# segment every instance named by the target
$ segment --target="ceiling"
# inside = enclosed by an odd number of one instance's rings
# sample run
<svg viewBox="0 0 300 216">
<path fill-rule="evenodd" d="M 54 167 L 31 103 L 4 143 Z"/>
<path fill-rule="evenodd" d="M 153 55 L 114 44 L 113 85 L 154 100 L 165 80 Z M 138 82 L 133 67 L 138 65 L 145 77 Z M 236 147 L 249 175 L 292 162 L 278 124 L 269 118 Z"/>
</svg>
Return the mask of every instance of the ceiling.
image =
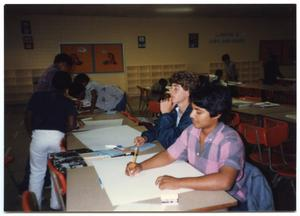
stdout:
<svg viewBox="0 0 300 216">
<path fill-rule="evenodd" d="M 200 4 L 186 5 L 182 4 L 156 5 L 144 5 L 146 4 L 139 5 L 135 4 L 111 5 L 100 5 L 64 4 L 44 4 L 40 5 L 36 4 L 32 5 L 26 4 L 27 5 L 15 4 L 16 5 L 9 4 L 5 4 L 5 15 L 12 15 L 16 14 L 23 15 L 69 15 L 92 16 L 123 17 L 259 17 L 294 18 L 296 17 L 296 4 Z"/>
</svg>

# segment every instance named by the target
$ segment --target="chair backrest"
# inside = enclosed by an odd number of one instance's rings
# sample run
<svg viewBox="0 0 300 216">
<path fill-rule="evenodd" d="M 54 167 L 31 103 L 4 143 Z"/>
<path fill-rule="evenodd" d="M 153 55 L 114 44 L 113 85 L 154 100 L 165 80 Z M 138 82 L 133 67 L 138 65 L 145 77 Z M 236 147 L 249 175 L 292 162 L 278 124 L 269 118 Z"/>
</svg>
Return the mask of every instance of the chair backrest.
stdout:
<svg viewBox="0 0 300 216">
<path fill-rule="evenodd" d="M 63 210 L 65 210 L 65 204 L 66 186 L 66 181 L 65 176 L 54 167 L 50 159 L 48 161 L 48 167 L 50 171 L 50 173 L 53 183 L 55 191 L 58 197 L 60 203 Z"/>
<path fill-rule="evenodd" d="M 48 166 L 50 170 L 56 177 L 58 181 L 59 191 L 57 191 L 63 195 L 67 194 L 66 193 L 66 183 L 65 176 L 55 168 L 50 160 L 48 160 Z"/>
<path fill-rule="evenodd" d="M 148 107 L 149 111 L 152 115 L 156 115 L 157 116 L 160 112 L 160 102 L 154 100 L 150 100 L 149 102 L 148 100 Z"/>
<path fill-rule="evenodd" d="M 36 196 L 34 192 L 26 191 L 24 191 L 22 195 L 22 208 L 24 212 L 40 211 L 37 200 Z"/>
<path fill-rule="evenodd" d="M 264 118 L 264 129 L 265 127 L 267 131 L 266 136 L 267 142 L 267 146 L 271 147 L 275 147 L 280 145 L 288 139 L 288 123 L 286 122 L 281 121 L 273 119 L 268 118 Z"/>
<path fill-rule="evenodd" d="M 143 100 L 147 100 L 148 99 L 150 90 L 147 89 L 143 87 L 138 85 L 137 88 L 138 88 L 140 92 L 140 96 Z"/>
<path fill-rule="evenodd" d="M 240 123 L 238 127 L 239 132 L 241 133 L 247 142 L 247 143 L 257 145 L 255 144 L 260 144 L 267 145 L 266 132 L 265 128 L 246 123 Z"/>
</svg>

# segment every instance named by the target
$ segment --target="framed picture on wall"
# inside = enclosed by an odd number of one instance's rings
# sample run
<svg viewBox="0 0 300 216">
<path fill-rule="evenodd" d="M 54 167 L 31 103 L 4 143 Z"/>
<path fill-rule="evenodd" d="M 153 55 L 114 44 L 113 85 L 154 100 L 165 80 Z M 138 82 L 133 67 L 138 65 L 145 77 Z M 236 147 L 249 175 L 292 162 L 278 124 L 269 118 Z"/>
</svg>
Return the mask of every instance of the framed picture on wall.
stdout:
<svg viewBox="0 0 300 216">
<path fill-rule="evenodd" d="M 123 53 L 123 49 L 122 44 L 94 44 L 94 56 L 95 72 L 99 73 L 99 72 L 103 73 L 110 72 L 124 72 Z"/>
<path fill-rule="evenodd" d="M 146 37 L 144 36 L 138 36 L 138 48 L 146 48 Z"/>
<path fill-rule="evenodd" d="M 189 33 L 189 48 L 198 48 L 198 33 Z"/>
<path fill-rule="evenodd" d="M 74 64 L 74 67 L 72 71 L 74 73 L 89 73 L 94 72 L 93 57 L 93 52 L 92 54 L 93 49 L 93 45 L 89 44 L 61 44 L 61 51 L 71 56 L 73 60 Z"/>
</svg>

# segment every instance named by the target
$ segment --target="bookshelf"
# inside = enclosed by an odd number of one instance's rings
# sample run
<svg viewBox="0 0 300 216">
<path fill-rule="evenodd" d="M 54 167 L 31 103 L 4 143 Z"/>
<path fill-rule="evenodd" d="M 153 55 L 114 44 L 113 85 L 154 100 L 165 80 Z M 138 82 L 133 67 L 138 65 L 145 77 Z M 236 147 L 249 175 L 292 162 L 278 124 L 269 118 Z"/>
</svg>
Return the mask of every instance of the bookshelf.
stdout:
<svg viewBox="0 0 300 216">
<path fill-rule="evenodd" d="M 26 104 L 30 98 L 33 92 L 35 85 L 36 84 L 38 79 L 41 75 L 43 71 L 42 69 L 24 69 L 20 70 L 5 70 L 5 78 L 4 82 L 5 90 L 5 103 L 8 104 Z"/>
<path fill-rule="evenodd" d="M 139 91 L 136 85 L 140 85 L 146 87 L 150 87 L 161 78 L 165 78 L 168 79 L 174 72 L 186 70 L 186 64 L 165 64 L 163 65 L 143 65 L 131 66 L 127 66 L 126 71 L 127 69 L 127 94 L 130 96 L 138 96 L 140 92 Z"/>
<path fill-rule="evenodd" d="M 239 62 L 235 62 L 239 81 L 244 82 L 249 82 L 261 80 L 263 77 L 263 67 L 261 62 L 259 61 L 243 61 Z M 214 74 L 216 70 L 216 69 L 220 69 L 224 70 L 224 63 L 222 62 L 213 62 L 215 63 L 210 63 L 209 68 L 209 72 L 210 74 Z"/>
</svg>

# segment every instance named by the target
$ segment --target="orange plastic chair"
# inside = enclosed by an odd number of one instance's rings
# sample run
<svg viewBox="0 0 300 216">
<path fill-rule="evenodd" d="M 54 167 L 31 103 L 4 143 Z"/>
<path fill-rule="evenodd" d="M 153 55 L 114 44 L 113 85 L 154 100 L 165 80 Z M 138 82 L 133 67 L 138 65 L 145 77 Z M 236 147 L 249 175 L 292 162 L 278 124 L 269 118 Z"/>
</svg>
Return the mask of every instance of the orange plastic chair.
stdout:
<svg viewBox="0 0 300 216">
<path fill-rule="evenodd" d="M 27 212 L 40 211 L 37 201 L 37 200 L 36 196 L 34 192 L 26 191 L 24 191 L 22 195 L 22 208 L 24 212 Z"/>
<path fill-rule="evenodd" d="M 57 195 L 58 195 L 61 206 L 64 211 L 65 209 L 65 204 L 66 186 L 66 181 L 65 176 L 54 167 L 51 161 L 52 160 L 48 160 L 48 165 L 50 172 L 51 177 L 53 181 L 54 187 Z"/>
<path fill-rule="evenodd" d="M 258 150 L 253 151 L 249 156 L 251 160 L 265 166 L 269 166 L 270 170 L 275 171 L 273 167 L 286 164 L 286 161 L 284 156 L 282 144 L 288 139 L 288 123 L 280 121 L 267 118 L 264 118 L 264 126 L 262 127 L 246 123 L 240 123 L 239 127 L 239 131 L 243 136 L 246 140 L 248 144 L 256 145 Z M 276 148 L 280 148 L 280 154 L 276 153 L 275 154 L 272 150 Z"/>
<path fill-rule="evenodd" d="M 154 116 L 158 117 L 160 113 L 160 104 L 159 102 L 154 100 L 150 100 L 149 102 L 148 100 L 148 109 L 152 116 L 153 118 Z"/>
</svg>

